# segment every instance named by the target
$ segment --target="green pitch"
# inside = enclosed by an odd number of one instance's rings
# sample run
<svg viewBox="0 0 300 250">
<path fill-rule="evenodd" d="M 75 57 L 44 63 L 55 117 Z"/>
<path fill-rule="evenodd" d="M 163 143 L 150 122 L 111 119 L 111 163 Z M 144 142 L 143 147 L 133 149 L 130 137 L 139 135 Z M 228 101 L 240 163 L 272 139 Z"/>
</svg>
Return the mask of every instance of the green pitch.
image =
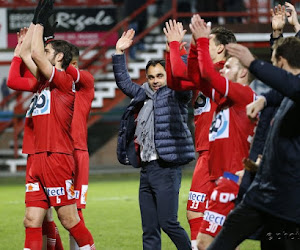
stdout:
<svg viewBox="0 0 300 250">
<path fill-rule="evenodd" d="M 89 186 L 87 207 L 83 212 L 86 224 L 94 238 L 95 244 L 97 249 L 112 250 L 135 250 L 142 249 L 142 234 L 138 200 L 139 177 L 137 173 L 129 175 L 111 175 L 91 176 Z M 23 248 L 24 240 L 23 218 L 25 209 L 24 200 L 25 187 L 23 178 L 0 178 L 0 249 L 18 250 Z M 183 173 L 182 184 L 179 201 L 179 221 L 189 234 L 189 227 L 185 215 L 186 205 L 191 178 L 191 173 Z M 60 233 L 65 249 L 69 249 L 68 240 L 68 232 L 63 228 L 55 217 L 56 224 L 58 225 Z M 162 232 L 162 250 L 175 250 L 176 248 L 166 235 Z M 240 250 L 256 250 L 260 249 L 258 242 L 248 240 L 243 243 Z"/>
</svg>

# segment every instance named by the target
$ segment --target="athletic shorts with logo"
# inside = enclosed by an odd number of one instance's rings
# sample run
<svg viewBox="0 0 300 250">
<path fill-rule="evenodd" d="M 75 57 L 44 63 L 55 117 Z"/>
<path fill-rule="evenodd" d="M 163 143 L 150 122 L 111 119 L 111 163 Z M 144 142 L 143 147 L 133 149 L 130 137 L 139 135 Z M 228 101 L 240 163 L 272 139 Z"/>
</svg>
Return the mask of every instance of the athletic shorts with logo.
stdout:
<svg viewBox="0 0 300 250">
<path fill-rule="evenodd" d="M 208 151 L 200 151 L 199 154 L 194 171 L 190 190 L 187 205 L 187 209 L 188 211 L 199 212 L 204 213 L 204 212 L 207 207 L 209 192 L 211 188 L 211 182 L 209 177 L 208 158 Z"/>
<path fill-rule="evenodd" d="M 225 178 L 224 177 L 220 177 L 217 182 L 217 186 L 213 190 L 210 196 L 208 208 L 204 213 L 203 221 L 200 228 L 199 232 L 201 233 L 210 235 L 214 237 L 218 234 L 222 227 L 226 218 L 230 211 L 234 208 L 235 204 L 235 200 L 237 196 L 239 189 L 239 185 L 233 181 Z"/>
<path fill-rule="evenodd" d="M 73 155 L 64 154 L 47 152 L 39 153 L 30 156 L 28 166 L 28 170 L 26 174 L 26 189 L 25 202 L 27 207 L 33 206 L 47 209 L 51 206 L 61 206 L 73 204 L 76 202 L 75 197 L 73 181 L 75 167 Z"/>
</svg>

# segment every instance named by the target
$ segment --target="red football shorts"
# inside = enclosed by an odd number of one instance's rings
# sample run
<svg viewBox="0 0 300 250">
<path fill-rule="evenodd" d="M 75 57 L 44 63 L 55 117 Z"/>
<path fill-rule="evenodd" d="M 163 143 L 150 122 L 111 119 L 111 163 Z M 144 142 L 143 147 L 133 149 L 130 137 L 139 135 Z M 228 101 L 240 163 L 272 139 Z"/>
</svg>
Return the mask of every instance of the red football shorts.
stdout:
<svg viewBox="0 0 300 250">
<path fill-rule="evenodd" d="M 52 206 L 61 206 L 73 204 L 75 203 L 75 197 L 73 181 L 74 170 L 75 168 L 73 156 L 65 154 L 46 152 L 35 154 L 30 156 L 27 163 L 28 171 L 26 171 L 26 189 L 25 202 L 27 207 L 36 206 L 46 209 Z"/>
<path fill-rule="evenodd" d="M 222 227 L 226 218 L 230 211 L 234 208 L 235 204 L 234 202 L 238 194 L 239 189 L 239 185 L 233 181 L 225 178 L 221 176 L 217 182 L 217 186 L 213 190 L 210 196 L 209 203 L 207 210 L 205 210 L 203 220 L 199 232 L 201 233 L 210 235 L 214 237 L 218 234 Z"/>
<path fill-rule="evenodd" d="M 208 161 L 208 151 L 201 151 L 199 154 L 194 171 L 192 179 L 192 181 L 187 204 L 187 210 L 191 211 L 204 213 L 204 212 L 207 207 L 208 197 L 211 182 L 209 178 Z"/>
<path fill-rule="evenodd" d="M 78 150 L 75 149 L 74 153 L 75 167 L 75 171 L 74 184 L 77 207 L 78 208 L 82 209 L 86 207 L 87 194 L 88 187 L 89 169 L 89 155 L 88 151 Z"/>
</svg>

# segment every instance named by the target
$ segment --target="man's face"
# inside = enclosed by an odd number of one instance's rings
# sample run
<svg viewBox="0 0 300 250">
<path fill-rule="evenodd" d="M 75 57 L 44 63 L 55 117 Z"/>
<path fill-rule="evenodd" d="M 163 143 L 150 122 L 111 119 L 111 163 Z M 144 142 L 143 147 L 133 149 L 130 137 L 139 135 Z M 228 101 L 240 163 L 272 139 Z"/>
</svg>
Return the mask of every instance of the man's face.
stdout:
<svg viewBox="0 0 300 250">
<path fill-rule="evenodd" d="M 147 73 L 147 77 L 150 88 L 154 91 L 156 91 L 161 87 L 165 86 L 166 84 L 166 72 L 164 68 L 161 64 L 160 65 L 159 63 L 154 66 L 150 65 L 148 69 L 146 73 Z"/>
<path fill-rule="evenodd" d="M 55 66 L 55 52 L 51 44 L 47 44 L 45 48 L 45 53 L 46 57 L 53 66 Z"/>
<path fill-rule="evenodd" d="M 239 73 L 241 69 L 242 69 L 238 59 L 234 57 L 230 57 L 226 62 L 224 65 L 223 69 L 220 70 L 221 75 L 229 80 L 233 82 L 237 82 L 238 76 Z"/>
</svg>

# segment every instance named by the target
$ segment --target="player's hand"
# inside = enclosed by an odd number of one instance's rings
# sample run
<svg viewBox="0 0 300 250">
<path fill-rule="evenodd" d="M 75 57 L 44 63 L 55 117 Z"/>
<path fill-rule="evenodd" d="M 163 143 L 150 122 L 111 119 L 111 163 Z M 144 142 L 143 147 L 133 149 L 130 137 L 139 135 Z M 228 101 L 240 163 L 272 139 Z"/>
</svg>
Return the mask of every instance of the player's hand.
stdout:
<svg viewBox="0 0 300 250">
<path fill-rule="evenodd" d="M 116 53 L 114 54 L 123 54 L 126 49 L 130 47 L 133 41 L 134 35 L 135 35 L 135 31 L 134 29 L 130 29 L 127 31 L 123 32 L 122 36 L 119 39 L 116 44 Z"/>
<path fill-rule="evenodd" d="M 248 48 L 242 45 L 233 43 L 231 43 L 226 45 L 225 44 L 226 49 L 230 55 L 237 58 L 244 66 L 248 68 L 250 65 L 255 59 L 254 57 Z"/>
<path fill-rule="evenodd" d="M 266 100 L 264 96 L 259 96 L 258 99 L 251 103 L 246 106 L 246 113 L 249 119 L 252 120 L 257 120 L 258 114 L 260 111 L 264 109 Z"/>
<path fill-rule="evenodd" d="M 28 28 L 26 27 L 22 28 L 21 28 L 19 32 L 17 32 L 17 43 L 16 47 L 14 51 L 14 56 L 16 57 L 20 57 L 21 45 L 23 41 L 28 30 Z"/>
<path fill-rule="evenodd" d="M 275 8 L 270 10 L 271 15 L 272 17 L 272 21 L 273 37 L 276 38 L 280 36 L 280 34 L 282 34 L 284 26 L 285 26 L 286 18 L 286 13 L 284 4 L 282 7 L 279 3 Z"/>
<path fill-rule="evenodd" d="M 202 37 L 207 38 L 208 38 L 211 32 L 211 26 L 206 23 L 198 14 L 192 16 L 191 22 L 189 26 L 193 35 L 193 38 L 196 40 Z"/>
<path fill-rule="evenodd" d="M 183 40 L 184 36 L 186 32 L 187 31 L 183 29 L 183 27 L 182 23 L 178 22 L 175 21 L 177 20 L 169 20 L 169 21 L 165 23 L 165 28 L 164 26 L 163 31 L 167 39 L 168 44 L 169 43 L 173 41 L 178 41 L 180 44 Z"/>
<path fill-rule="evenodd" d="M 289 23 L 289 24 L 293 25 L 295 32 L 298 32 L 300 29 L 300 25 L 298 20 L 297 13 L 295 9 L 294 5 L 290 4 L 292 3 L 285 2 L 286 16 Z"/>
</svg>

